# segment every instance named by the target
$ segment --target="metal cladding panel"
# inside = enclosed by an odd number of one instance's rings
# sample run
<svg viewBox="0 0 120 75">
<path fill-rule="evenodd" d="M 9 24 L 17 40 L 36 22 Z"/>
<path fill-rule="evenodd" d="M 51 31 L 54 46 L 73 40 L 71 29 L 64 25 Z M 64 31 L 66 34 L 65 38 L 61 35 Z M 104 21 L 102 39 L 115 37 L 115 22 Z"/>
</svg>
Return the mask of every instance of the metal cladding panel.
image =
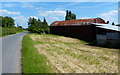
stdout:
<svg viewBox="0 0 120 75">
<path fill-rule="evenodd" d="M 91 41 L 96 40 L 96 29 L 95 25 L 91 24 L 94 23 L 98 23 L 105 24 L 105 21 L 103 19 L 99 18 L 93 18 L 91 19 L 83 19 L 73 20 L 61 21 L 57 21 L 53 22 L 50 26 L 50 33 L 53 34 L 66 36 L 80 39 L 85 40 Z"/>
<path fill-rule="evenodd" d="M 92 41 L 96 39 L 96 32 L 94 26 L 89 26 L 91 25 L 87 26 L 51 26 L 50 29 L 50 33 L 53 34 L 65 36 L 76 38 L 88 41 Z"/>
<path fill-rule="evenodd" d="M 119 33 L 117 32 L 110 32 L 108 33 L 107 34 L 107 39 L 118 40 L 119 40 Z"/>
</svg>

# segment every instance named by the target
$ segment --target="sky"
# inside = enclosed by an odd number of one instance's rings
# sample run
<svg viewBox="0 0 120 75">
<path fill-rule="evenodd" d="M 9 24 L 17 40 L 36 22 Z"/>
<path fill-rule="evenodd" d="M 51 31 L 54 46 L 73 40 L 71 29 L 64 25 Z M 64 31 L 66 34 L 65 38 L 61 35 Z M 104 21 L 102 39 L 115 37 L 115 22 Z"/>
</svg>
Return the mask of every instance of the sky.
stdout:
<svg viewBox="0 0 120 75">
<path fill-rule="evenodd" d="M 118 24 L 118 2 L 2 2 L 2 8 L 0 10 L 0 14 L 3 16 L 9 16 L 14 18 L 15 22 L 15 27 L 18 24 L 23 27 L 26 28 L 27 28 L 28 24 L 27 24 L 29 17 L 33 17 L 37 19 L 39 18 L 39 19 L 43 20 L 43 18 L 47 18 L 46 19 L 49 25 L 53 22 L 56 21 L 63 21 L 65 19 L 66 11 L 66 10 L 70 10 L 71 11 L 75 14 L 76 14 L 78 20 L 79 19 L 96 18 L 99 17 L 105 20 L 106 21 L 110 21 L 110 23 L 115 22 L 115 24 Z"/>
<path fill-rule="evenodd" d="M 2 0 L 2 2 L 118 2 L 120 0 Z"/>
</svg>

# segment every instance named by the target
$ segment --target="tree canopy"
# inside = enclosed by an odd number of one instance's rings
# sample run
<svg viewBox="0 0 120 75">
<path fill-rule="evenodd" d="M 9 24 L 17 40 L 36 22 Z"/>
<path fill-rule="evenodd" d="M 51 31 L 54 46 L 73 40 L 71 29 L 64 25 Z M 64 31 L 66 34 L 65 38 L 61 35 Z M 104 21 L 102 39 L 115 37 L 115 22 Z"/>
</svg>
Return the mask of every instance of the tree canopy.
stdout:
<svg viewBox="0 0 120 75">
<path fill-rule="evenodd" d="M 12 17 L 4 16 L 6 17 L 0 16 L 0 20 L 3 20 L 1 21 L 2 23 L 0 23 L 1 24 L 2 24 L 2 27 L 6 27 L 11 28 L 9 27 L 14 27 L 15 23 L 14 25 L 14 19 Z"/>
<path fill-rule="evenodd" d="M 115 25 L 114 21 L 113 23 L 112 21 L 112 25 Z"/>
<path fill-rule="evenodd" d="M 49 27 L 47 22 L 45 18 L 44 17 L 43 23 L 39 18 L 38 20 L 33 17 L 33 18 L 30 17 L 28 21 L 28 31 L 35 33 L 41 33 L 39 34 L 44 33 L 49 33 Z"/>
<path fill-rule="evenodd" d="M 17 27 L 13 26 L 15 25 L 15 22 L 13 18 L 8 16 L 3 17 L 5 16 L 0 16 L 0 27 L 2 30 L 2 34 L 0 31 L 0 36 L 12 34 L 14 34 L 18 32 L 22 32 L 23 31 L 22 26 Z M 17 24 L 17 26 L 18 26 L 18 25 Z"/>
<path fill-rule="evenodd" d="M 72 20 L 76 19 L 76 14 L 72 13 L 72 12 L 67 10 L 66 13 L 65 20 Z"/>
</svg>

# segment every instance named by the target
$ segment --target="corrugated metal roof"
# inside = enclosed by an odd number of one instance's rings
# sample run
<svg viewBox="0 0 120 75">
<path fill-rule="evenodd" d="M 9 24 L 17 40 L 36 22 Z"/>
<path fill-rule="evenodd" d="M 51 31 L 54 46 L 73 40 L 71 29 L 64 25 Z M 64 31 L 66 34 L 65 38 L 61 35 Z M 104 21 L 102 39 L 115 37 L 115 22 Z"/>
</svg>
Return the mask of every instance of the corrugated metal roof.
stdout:
<svg viewBox="0 0 120 75">
<path fill-rule="evenodd" d="M 94 18 L 90 19 L 81 19 L 73 20 L 61 21 L 57 21 L 53 22 L 50 26 L 74 26 L 77 25 L 75 26 L 80 25 L 91 25 L 93 23 L 101 23 L 105 24 L 105 21 L 103 19 L 99 18 Z"/>
<path fill-rule="evenodd" d="M 110 24 L 105 24 L 93 23 L 94 25 L 98 25 L 96 27 L 107 29 L 116 31 L 120 31 L 120 27 L 119 26 L 115 26 Z"/>
</svg>

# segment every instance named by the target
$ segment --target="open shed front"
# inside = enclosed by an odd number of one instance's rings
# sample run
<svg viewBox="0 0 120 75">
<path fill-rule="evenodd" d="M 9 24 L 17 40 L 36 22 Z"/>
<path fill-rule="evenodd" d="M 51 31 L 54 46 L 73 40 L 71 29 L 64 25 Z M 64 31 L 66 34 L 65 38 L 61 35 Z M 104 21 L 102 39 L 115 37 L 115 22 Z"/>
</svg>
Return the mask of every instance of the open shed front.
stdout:
<svg viewBox="0 0 120 75">
<path fill-rule="evenodd" d="M 120 47 L 120 33 L 119 26 L 115 26 L 108 24 L 95 24 L 96 26 L 96 37 L 97 45 L 101 45 L 111 47 L 118 47 L 116 48 Z"/>
</svg>

